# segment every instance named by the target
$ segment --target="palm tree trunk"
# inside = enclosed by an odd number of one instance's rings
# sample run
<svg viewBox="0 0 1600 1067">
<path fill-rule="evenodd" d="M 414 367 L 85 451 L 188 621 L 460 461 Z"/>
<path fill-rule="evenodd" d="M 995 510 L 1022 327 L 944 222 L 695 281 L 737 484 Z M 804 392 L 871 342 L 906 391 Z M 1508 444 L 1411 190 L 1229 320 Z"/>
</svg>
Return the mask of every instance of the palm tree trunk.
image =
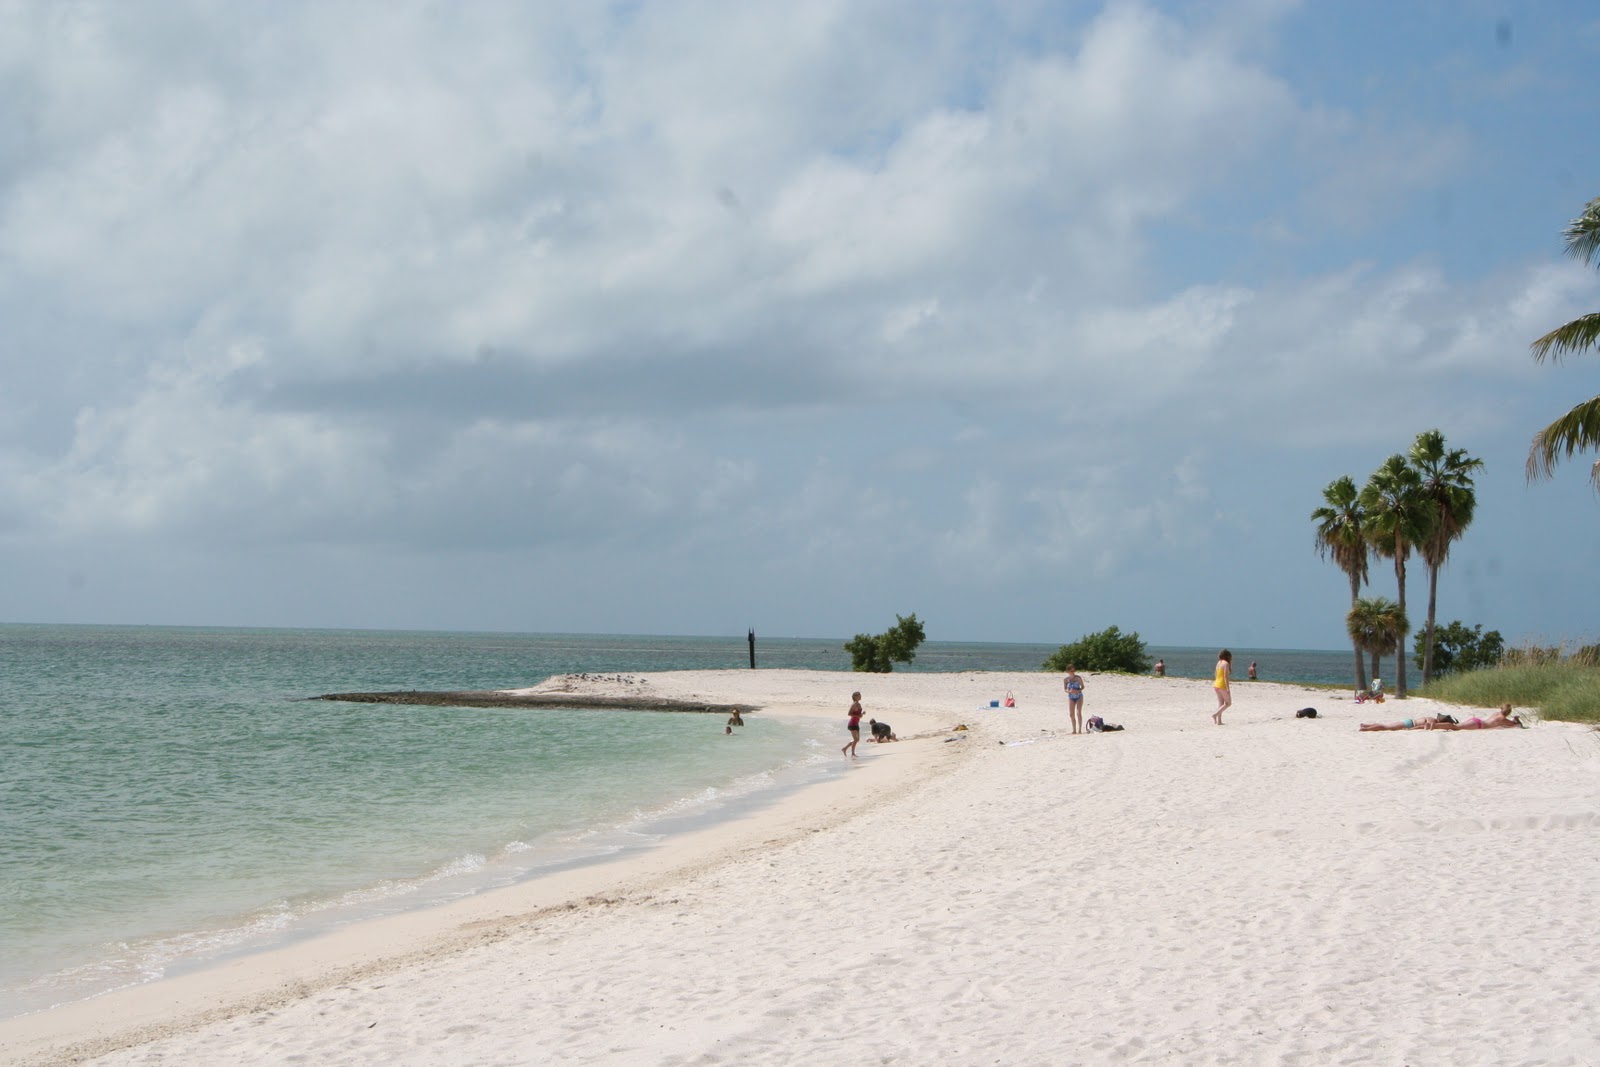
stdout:
<svg viewBox="0 0 1600 1067">
<path fill-rule="evenodd" d="M 1406 600 L 1406 570 L 1403 554 L 1404 549 L 1403 542 L 1397 537 L 1395 553 L 1395 565 L 1398 587 L 1398 604 L 1402 618 L 1405 618 Z M 1406 699 L 1406 680 L 1405 663 L 1406 635 L 1403 631 L 1400 635 L 1396 672 L 1396 695 L 1398 699 Z"/>
<path fill-rule="evenodd" d="M 1364 691 L 1367 687 L 1367 681 L 1364 670 L 1364 661 L 1360 641 L 1352 635 L 1352 641 L 1354 652 L 1355 674 L 1355 687 L 1357 691 Z M 1351 574 L 1351 585 L 1352 595 L 1351 608 L 1354 612 L 1359 597 L 1360 585 L 1360 578 L 1358 574 Z"/>
<path fill-rule="evenodd" d="M 1423 686 L 1427 686 L 1432 678 L 1436 612 L 1436 602 L 1437 580 L 1439 567 L 1435 564 L 1429 563 L 1429 592 L 1425 639 L 1423 667 Z"/>
</svg>

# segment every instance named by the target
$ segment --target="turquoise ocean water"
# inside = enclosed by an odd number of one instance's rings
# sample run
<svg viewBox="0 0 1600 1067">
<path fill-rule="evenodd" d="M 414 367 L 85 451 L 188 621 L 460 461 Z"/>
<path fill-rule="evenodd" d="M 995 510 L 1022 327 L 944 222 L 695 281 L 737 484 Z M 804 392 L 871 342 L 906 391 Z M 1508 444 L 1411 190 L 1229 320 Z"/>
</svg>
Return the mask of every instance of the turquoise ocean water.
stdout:
<svg viewBox="0 0 1600 1067">
<path fill-rule="evenodd" d="M 766 802 L 786 790 L 841 771 L 832 723 L 791 724 L 750 715 L 736 740 L 721 737 L 721 717 L 620 711 L 398 707 L 307 701 L 306 697 L 334 691 L 500 689 L 532 685 L 553 674 L 748 668 L 744 635 L 724 638 L 0 625 L 0 1019 L 173 973 L 231 953 L 258 950 L 363 917 L 430 904 L 659 841 L 674 833 Z M 1054 645 L 933 643 L 924 645 L 910 671 L 1037 670 Z M 1264 679 L 1343 683 L 1350 672 L 1349 652 L 1235 650 L 1239 668 L 1256 658 Z M 849 671 L 840 640 L 759 638 L 758 666 Z M 1215 649 L 1152 648 L 1174 676 L 1209 676 Z"/>
</svg>

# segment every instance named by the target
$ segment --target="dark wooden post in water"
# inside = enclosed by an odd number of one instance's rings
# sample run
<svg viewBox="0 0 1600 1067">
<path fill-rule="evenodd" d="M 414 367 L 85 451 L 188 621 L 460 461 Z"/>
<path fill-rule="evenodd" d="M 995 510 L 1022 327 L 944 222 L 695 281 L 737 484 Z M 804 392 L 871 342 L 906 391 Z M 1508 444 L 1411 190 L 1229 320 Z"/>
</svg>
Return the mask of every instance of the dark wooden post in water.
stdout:
<svg viewBox="0 0 1600 1067">
<path fill-rule="evenodd" d="M 755 651 L 755 646 L 756 640 L 753 628 L 751 628 L 748 633 L 749 657 L 750 668 L 754 670 L 756 666 Z"/>
</svg>

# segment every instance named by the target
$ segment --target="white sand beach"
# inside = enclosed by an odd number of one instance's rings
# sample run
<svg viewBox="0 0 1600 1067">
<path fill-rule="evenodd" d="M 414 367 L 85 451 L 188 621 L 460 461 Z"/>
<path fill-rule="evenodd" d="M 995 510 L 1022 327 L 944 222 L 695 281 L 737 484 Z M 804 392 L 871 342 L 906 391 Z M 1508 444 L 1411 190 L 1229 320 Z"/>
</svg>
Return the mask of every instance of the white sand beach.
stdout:
<svg viewBox="0 0 1600 1067">
<path fill-rule="evenodd" d="M 824 715 L 842 720 L 852 687 L 862 690 L 867 714 L 894 724 L 902 743 L 862 746 L 855 770 L 761 812 L 619 863 L 592 867 L 420 913 L 363 923 L 319 940 L 0 1025 L 0 1062 L 118 1064 L 1241 1064 L 1592 1064 L 1600 1061 L 1600 960 L 1592 946 L 1600 893 L 1600 732 L 1545 722 L 1523 731 L 1358 733 L 1358 721 L 1430 715 L 1440 707 L 1422 699 L 1357 707 L 1343 693 L 1241 681 L 1224 727 L 1213 726 L 1208 682 L 1086 674 L 1086 712 L 1126 726 L 1119 734 L 1069 736 L 1060 674 L 863 674 L 767 670 L 651 674 L 647 683 L 659 694 L 758 705 L 757 715 Z M 1309 704 L 1322 717 L 1297 721 L 1294 711 Z M 1010 690 L 1017 708 L 987 707 Z"/>
</svg>

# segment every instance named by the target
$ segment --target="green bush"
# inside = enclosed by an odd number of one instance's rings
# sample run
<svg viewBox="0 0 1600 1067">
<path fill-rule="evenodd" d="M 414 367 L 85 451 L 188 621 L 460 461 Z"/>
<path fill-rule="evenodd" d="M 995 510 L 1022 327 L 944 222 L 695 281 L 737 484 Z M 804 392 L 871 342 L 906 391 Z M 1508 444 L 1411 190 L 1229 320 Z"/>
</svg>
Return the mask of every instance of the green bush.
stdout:
<svg viewBox="0 0 1600 1067">
<path fill-rule="evenodd" d="M 1074 643 L 1062 646 L 1041 666 L 1043 671 L 1064 672 L 1069 664 L 1080 670 L 1144 674 L 1150 670 L 1151 664 L 1145 645 L 1136 631 L 1125 635 L 1114 625 L 1099 633 L 1086 635 Z"/>
<path fill-rule="evenodd" d="M 1436 626 L 1433 665 L 1433 676 L 1438 677 L 1452 673 L 1472 671 L 1497 665 L 1505 653 L 1502 635 L 1497 631 L 1484 632 L 1481 624 L 1469 629 L 1457 619 L 1444 626 Z M 1419 670 L 1423 668 L 1425 651 L 1426 629 L 1415 633 L 1413 662 Z"/>
<path fill-rule="evenodd" d="M 885 633 L 877 635 L 858 634 L 842 647 L 852 656 L 852 669 L 857 672 L 892 673 L 894 662 L 909 663 L 914 660 L 916 650 L 925 638 L 923 626 L 914 613 L 909 616 L 896 616 L 897 624 Z"/>
</svg>

